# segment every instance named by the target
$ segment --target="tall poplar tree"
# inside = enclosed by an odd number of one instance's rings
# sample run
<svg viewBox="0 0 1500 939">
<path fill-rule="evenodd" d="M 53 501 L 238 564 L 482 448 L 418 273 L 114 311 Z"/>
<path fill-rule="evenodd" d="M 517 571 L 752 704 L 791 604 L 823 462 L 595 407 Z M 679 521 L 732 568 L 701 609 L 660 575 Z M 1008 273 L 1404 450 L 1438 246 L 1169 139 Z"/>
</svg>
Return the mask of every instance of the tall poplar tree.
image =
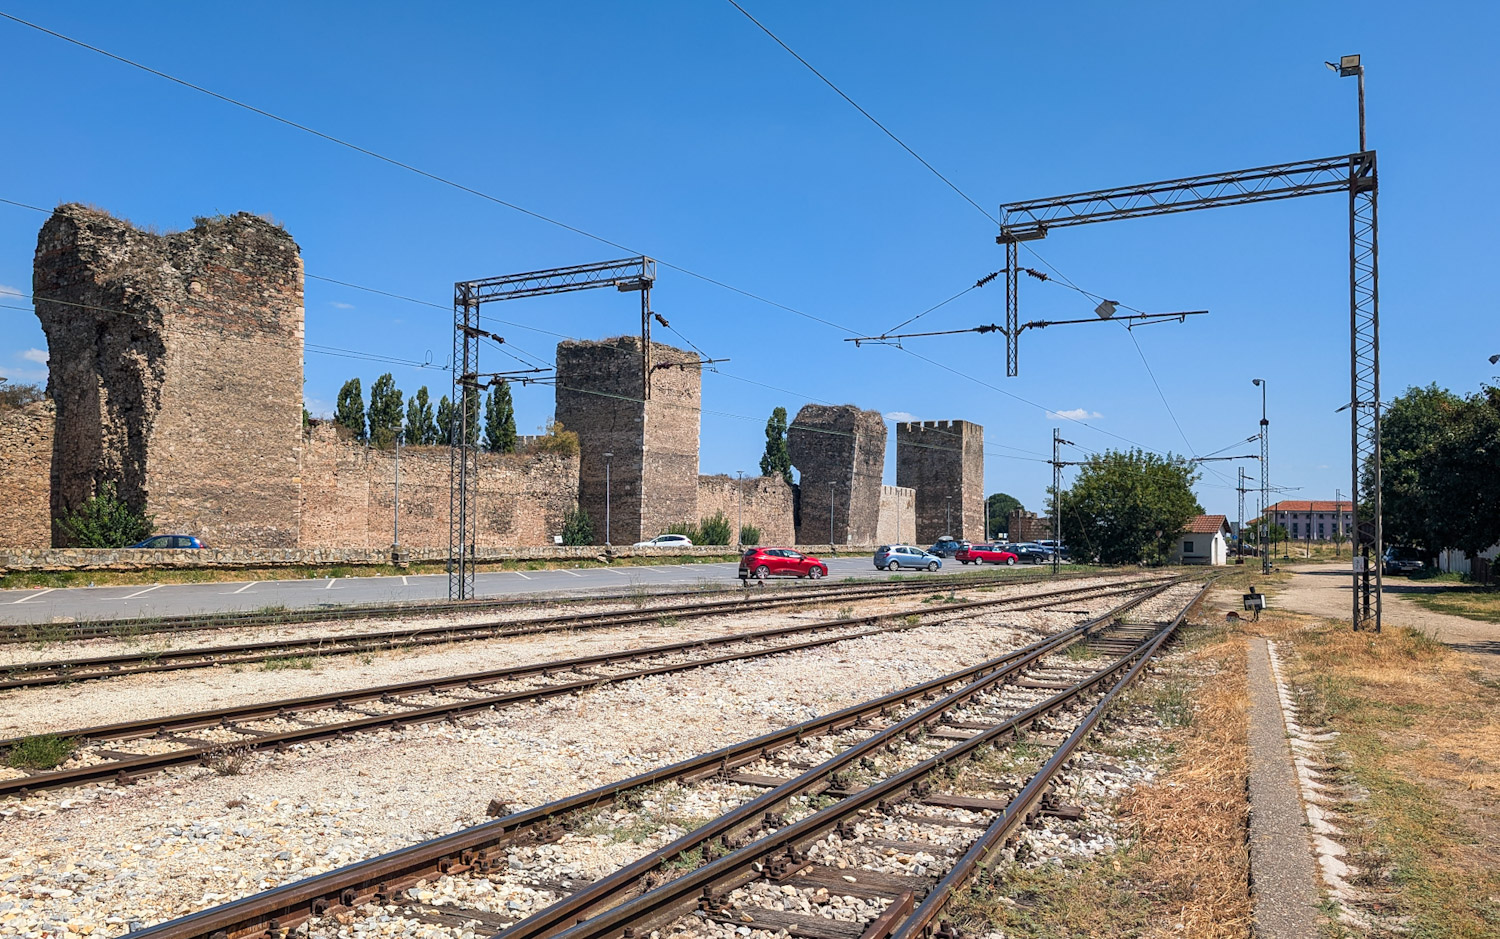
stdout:
<svg viewBox="0 0 1500 939">
<path fill-rule="evenodd" d="M 362 442 L 367 439 L 365 410 L 361 384 L 359 378 L 352 378 L 344 383 L 339 392 L 334 421 L 337 426 L 345 428 L 354 439 Z"/>
<path fill-rule="evenodd" d="M 372 385 L 368 412 L 369 432 L 372 443 L 381 450 L 394 447 L 401 432 L 403 419 L 402 408 L 403 393 L 396 387 L 392 373 L 384 373 Z"/>
<path fill-rule="evenodd" d="M 485 439 L 484 444 L 486 451 L 506 453 L 516 452 L 517 438 L 513 404 L 508 382 L 501 382 L 493 388 L 485 403 L 484 422 Z"/>
<path fill-rule="evenodd" d="M 760 462 L 761 474 L 767 476 L 780 475 L 788 485 L 792 484 L 791 462 L 786 438 L 787 430 L 787 410 L 783 407 L 776 407 L 768 421 L 765 429 L 766 441 L 765 450 Z"/>
<path fill-rule="evenodd" d="M 426 386 L 422 386 L 408 401 L 406 415 L 406 440 L 409 445 L 435 445 L 438 441 L 438 430 L 434 423 L 434 414 Z"/>
</svg>

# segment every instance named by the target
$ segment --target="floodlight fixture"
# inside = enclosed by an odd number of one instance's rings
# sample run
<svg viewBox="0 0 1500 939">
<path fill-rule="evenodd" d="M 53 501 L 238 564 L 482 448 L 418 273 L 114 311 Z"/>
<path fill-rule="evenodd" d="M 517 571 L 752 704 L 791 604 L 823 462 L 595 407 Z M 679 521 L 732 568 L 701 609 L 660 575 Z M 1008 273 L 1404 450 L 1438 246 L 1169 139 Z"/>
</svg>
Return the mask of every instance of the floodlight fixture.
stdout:
<svg viewBox="0 0 1500 939">
<path fill-rule="evenodd" d="M 1498 354 L 1489 356 L 1489 361 L 1492 365 L 1496 364 L 1500 364 L 1500 354 Z M 0 381 L 4 381 L 4 379 L 0 379 Z"/>
<path fill-rule="evenodd" d="M 1119 305 L 1117 301 L 1107 300 L 1103 300 L 1095 309 L 1095 313 L 1102 319 L 1110 319 L 1115 313 Z"/>
</svg>

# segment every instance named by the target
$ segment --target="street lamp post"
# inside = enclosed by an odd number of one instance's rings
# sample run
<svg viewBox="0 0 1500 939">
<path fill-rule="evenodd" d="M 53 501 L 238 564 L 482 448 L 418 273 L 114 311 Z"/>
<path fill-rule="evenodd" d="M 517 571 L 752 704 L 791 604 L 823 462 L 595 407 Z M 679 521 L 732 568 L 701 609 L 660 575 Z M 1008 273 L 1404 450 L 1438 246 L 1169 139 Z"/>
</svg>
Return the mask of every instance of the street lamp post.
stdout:
<svg viewBox="0 0 1500 939">
<path fill-rule="evenodd" d="M 1342 531 L 1341 489 L 1336 489 L 1334 529 L 1336 558 L 1340 556 L 1340 544 Z"/>
<path fill-rule="evenodd" d="M 611 468 L 612 452 L 606 452 L 604 455 L 606 462 L 606 546 L 611 546 Z"/>
<path fill-rule="evenodd" d="M 831 480 L 830 483 L 830 503 L 829 507 L 830 515 L 829 542 L 830 548 L 834 543 L 834 508 L 835 490 L 836 482 Z"/>
<path fill-rule="evenodd" d="M 394 475 L 393 496 L 394 507 L 393 512 L 393 534 L 392 551 L 393 555 L 399 555 L 399 512 L 400 456 L 402 433 L 398 432 L 395 439 Z"/>
<path fill-rule="evenodd" d="M 951 537 L 952 533 L 951 520 L 951 509 L 952 495 L 946 497 L 945 532 Z"/>
<path fill-rule="evenodd" d="M 743 493 L 743 470 L 736 471 L 739 484 L 737 487 L 737 523 L 735 541 L 737 549 L 742 548 L 743 515 L 742 511 Z"/>
<path fill-rule="evenodd" d="M 1269 522 L 1268 517 L 1270 505 L 1268 501 L 1269 487 L 1269 422 L 1266 415 L 1266 404 L 1267 382 L 1260 378 L 1254 378 L 1252 383 L 1262 389 L 1262 417 L 1260 423 L 1260 466 L 1261 500 L 1262 510 L 1260 543 L 1263 574 L 1269 574 L 1271 570 L 1271 562 L 1266 543 L 1269 535 Z"/>
</svg>

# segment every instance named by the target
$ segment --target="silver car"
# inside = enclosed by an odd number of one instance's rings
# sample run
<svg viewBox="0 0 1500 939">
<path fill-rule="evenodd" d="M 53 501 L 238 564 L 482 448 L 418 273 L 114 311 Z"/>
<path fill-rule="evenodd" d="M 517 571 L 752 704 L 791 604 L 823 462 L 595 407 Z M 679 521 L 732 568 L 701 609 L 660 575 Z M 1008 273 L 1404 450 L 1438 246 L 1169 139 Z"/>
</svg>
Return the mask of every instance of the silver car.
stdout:
<svg viewBox="0 0 1500 939">
<path fill-rule="evenodd" d="M 904 568 L 937 571 L 944 565 L 942 558 L 923 549 L 905 545 L 882 546 L 875 552 L 874 561 L 876 569 L 895 571 Z"/>
</svg>

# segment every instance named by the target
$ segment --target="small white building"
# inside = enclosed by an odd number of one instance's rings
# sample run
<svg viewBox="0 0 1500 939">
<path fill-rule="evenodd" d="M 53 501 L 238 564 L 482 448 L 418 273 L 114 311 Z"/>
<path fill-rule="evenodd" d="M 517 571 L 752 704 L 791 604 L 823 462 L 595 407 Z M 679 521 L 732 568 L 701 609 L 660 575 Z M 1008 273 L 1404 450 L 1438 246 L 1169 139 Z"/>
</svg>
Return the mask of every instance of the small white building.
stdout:
<svg viewBox="0 0 1500 939">
<path fill-rule="evenodd" d="M 1225 515 L 1200 515 L 1190 520 L 1185 529 L 1177 538 L 1171 561 L 1176 564 L 1222 566 L 1227 565 L 1228 541 L 1231 535 L 1231 529 Z"/>
</svg>

